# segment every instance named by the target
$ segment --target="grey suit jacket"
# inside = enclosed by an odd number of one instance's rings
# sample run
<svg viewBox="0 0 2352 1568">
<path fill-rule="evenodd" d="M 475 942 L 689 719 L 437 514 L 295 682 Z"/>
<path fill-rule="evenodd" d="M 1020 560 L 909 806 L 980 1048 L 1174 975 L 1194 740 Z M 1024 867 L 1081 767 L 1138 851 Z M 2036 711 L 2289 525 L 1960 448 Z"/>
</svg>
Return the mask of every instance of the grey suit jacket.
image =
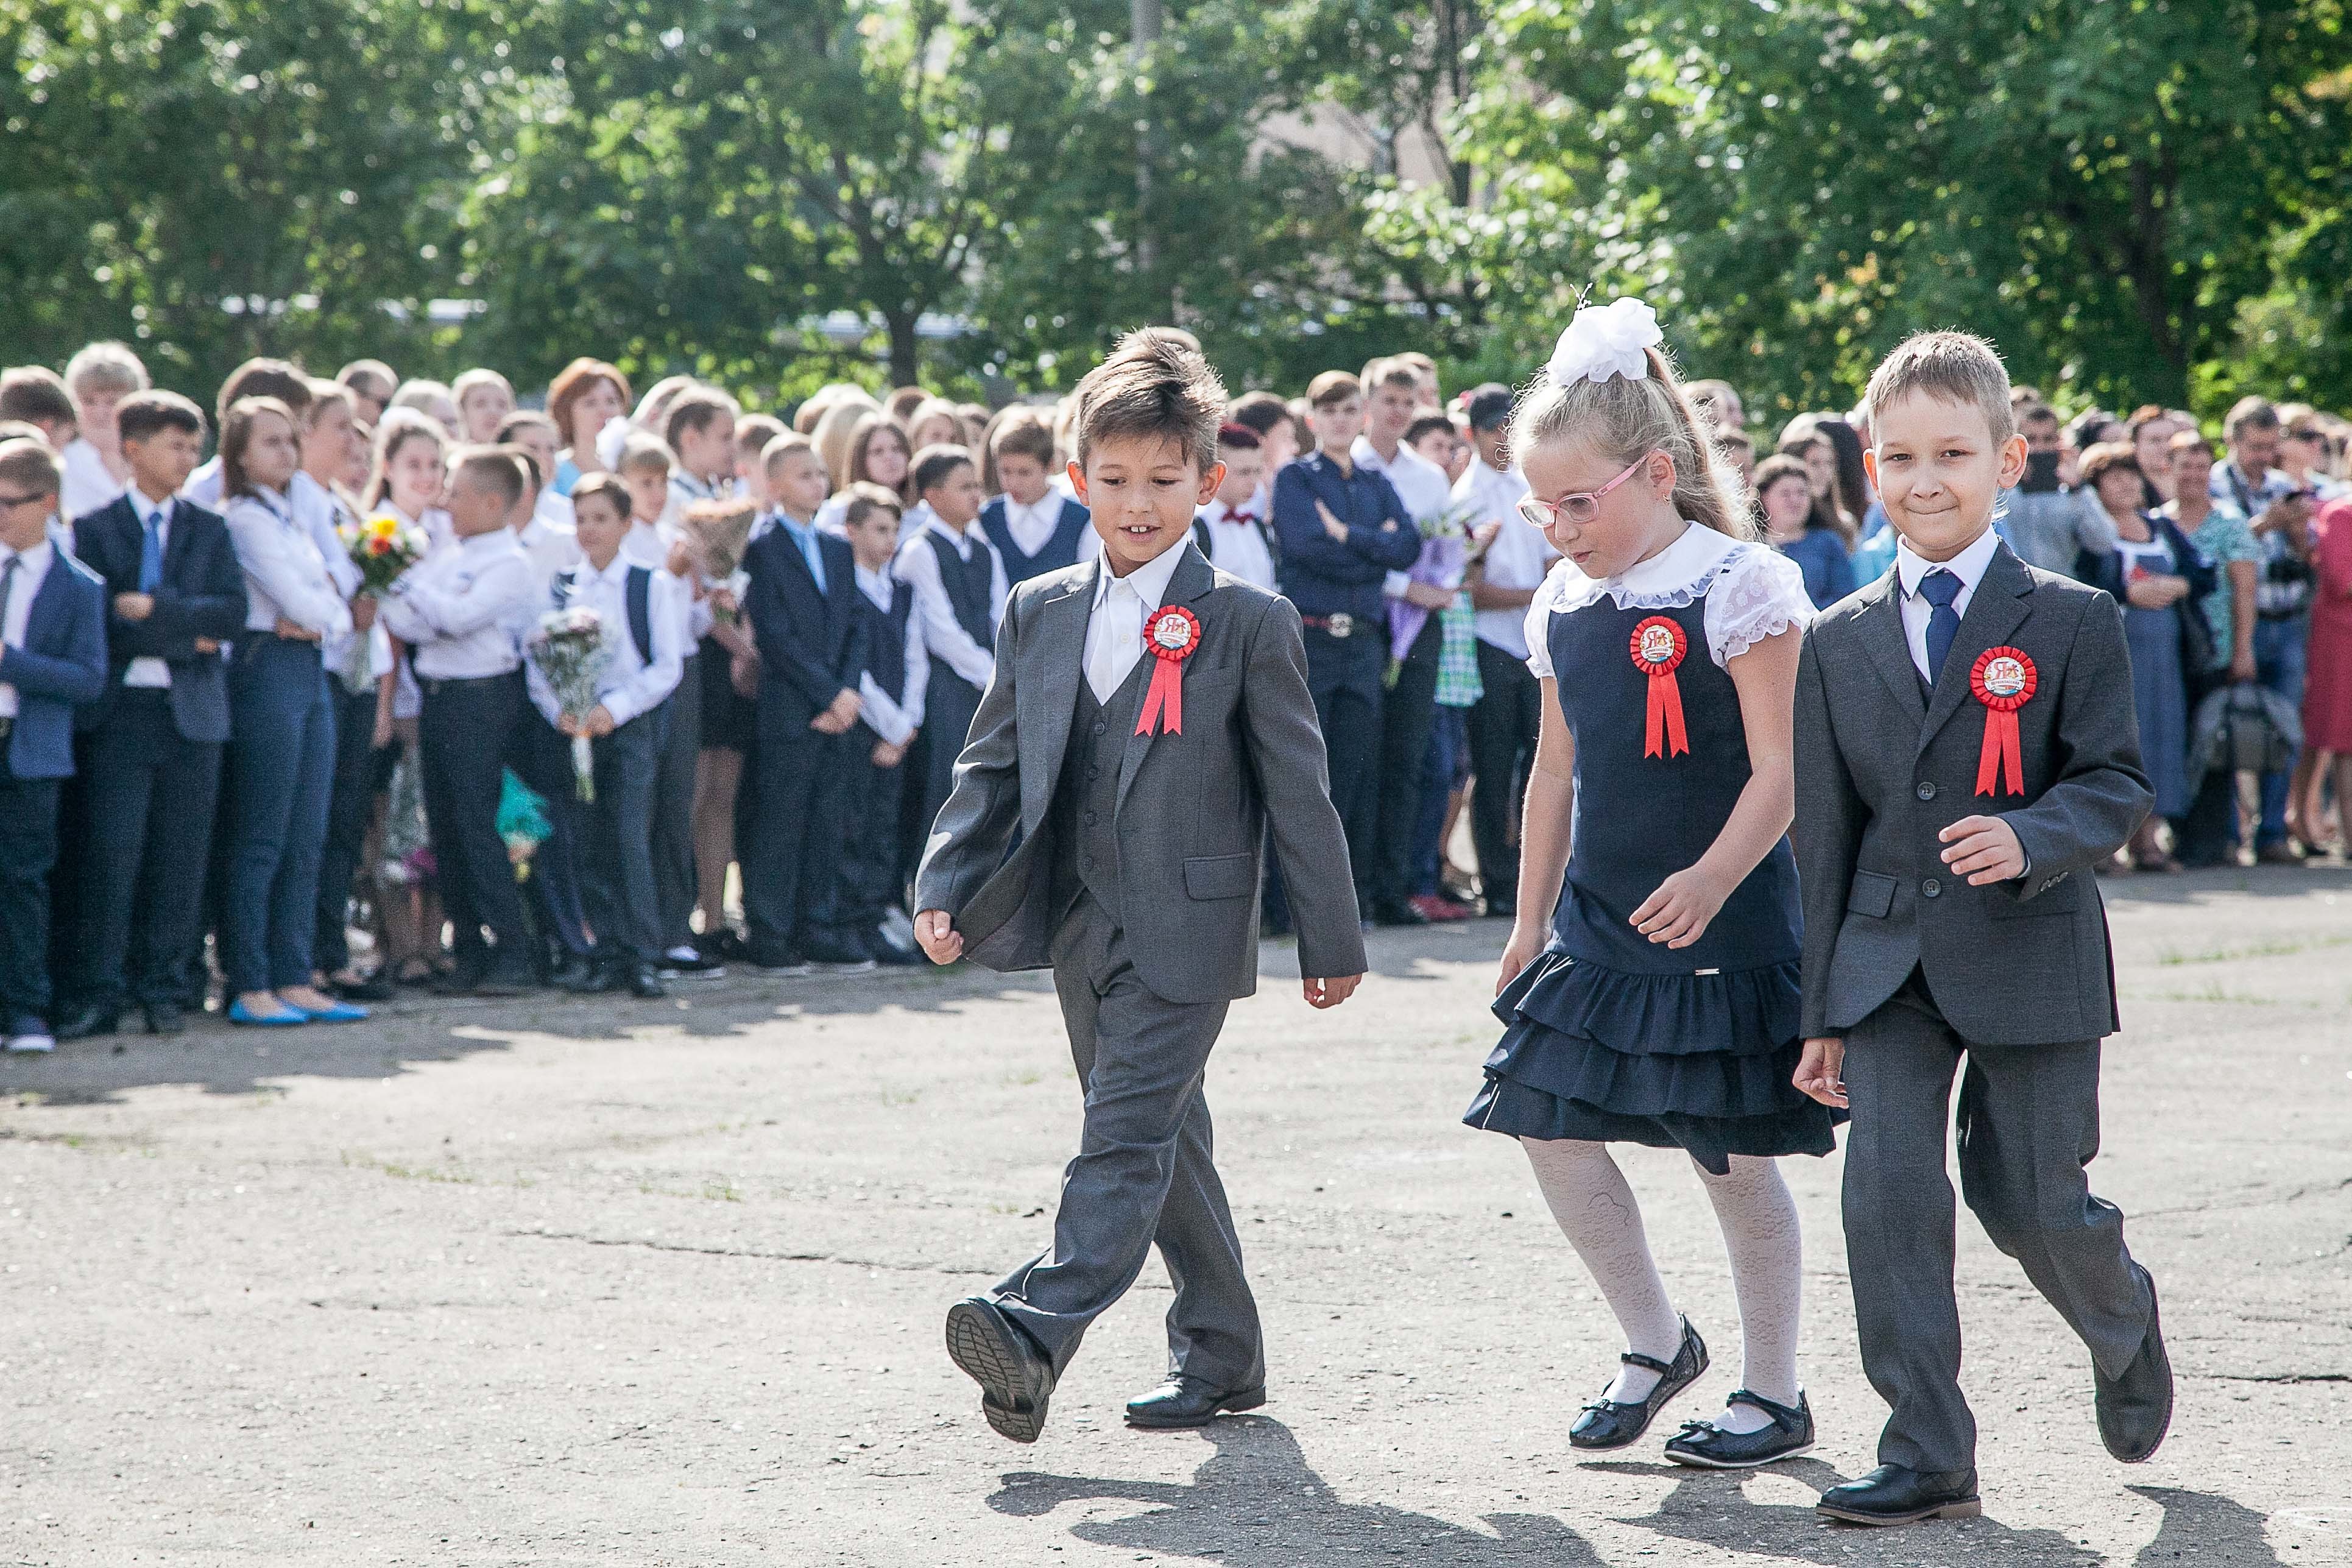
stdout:
<svg viewBox="0 0 2352 1568">
<path fill-rule="evenodd" d="M 1178 1004 L 1231 1000 L 1255 990 L 1260 848 L 1270 823 L 1306 976 L 1360 974 L 1367 967 L 1343 829 L 1329 798 L 1325 749 L 1308 688 L 1299 615 L 1289 602 L 1213 569 L 1188 538 L 1165 600 L 1192 608 L 1202 626 L 1201 645 L 1182 667 L 1182 733 L 1129 736 L 1121 753 L 1116 822 L 1123 927 L 1141 980 L 1156 994 Z M 1055 918 L 1049 816 L 1071 728 L 1099 566 L 1092 562 L 1035 577 L 1013 590 L 996 639 L 994 676 L 982 701 L 917 875 L 917 907 L 950 912 L 974 963 L 1003 972 L 1048 966 Z M 1006 847 L 1017 825 L 1023 837 L 1008 858 Z"/>
<path fill-rule="evenodd" d="M 1805 634 L 1795 704 L 1797 809 L 1792 834 L 1803 889 L 1802 1031 L 1809 1037 L 1839 1035 L 1880 1005 L 1920 966 L 1945 1020 L 1974 1044 L 2024 1045 L 2098 1039 L 2118 1027 L 2106 921 L 2091 865 L 2116 851 L 2149 812 L 2154 798 L 2139 758 L 2130 669 L 2119 610 L 2109 595 L 2023 563 L 2004 543 L 1971 598 L 1931 699 L 1924 697 L 1901 623 L 1900 589 L 1894 571 L 1824 612 Z M 1985 649 L 2005 644 L 2027 653 L 2038 671 L 2035 692 L 2018 710 L 2024 792 L 1975 795 L 1988 710 L 1970 692 L 1972 667 Z M 2014 828 L 2030 861 L 2024 879 L 1975 889 L 1940 863 L 1937 832 L 1958 818 L 1998 814 Z"/>
</svg>

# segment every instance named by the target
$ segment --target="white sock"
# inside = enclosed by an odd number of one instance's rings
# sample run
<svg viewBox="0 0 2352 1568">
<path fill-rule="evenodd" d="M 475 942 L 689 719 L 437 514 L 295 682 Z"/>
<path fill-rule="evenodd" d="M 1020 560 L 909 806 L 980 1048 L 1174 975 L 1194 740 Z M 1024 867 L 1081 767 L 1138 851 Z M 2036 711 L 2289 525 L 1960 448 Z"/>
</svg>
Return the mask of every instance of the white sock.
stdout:
<svg viewBox="0 0 2352 1568">
<path fill-rule="evenodd" d="M 1582 1141 L 1522 1139 L 1546 1202 L 1615 1315 L 1631 1351 L 1670 1363 L 1682 1344 L 1682 1326 L 1650 1254 L 1641 1214 L 1627 1182 L 1604 1144 Z M 1620 1403 L 1638 1403 L 1661 1381 L 1659 1374 L 1645 1368 L 1623 1364 L 1603 1397 Z"/>
<path fill-rule="evenodd" d="M 1801 1398 L 1795 1363 L 1801 1309 L 1801 1245 L 1798 1213 L 1774 1159 L 1731 1155 L 1729 1174 L 1719 1177 L 1696 1166 L 1718 1219 L 1731 1267 L 1743 1334 L 1743 1363 L 1740 1387 L 1792 1408 Z M 1732 1433 L 1753 1432 L 1770 1425 L 1770 1417 L 1752 1406 L 1738 1404 L 1712 1420 L 1717 1428 Z"/>
</svg>

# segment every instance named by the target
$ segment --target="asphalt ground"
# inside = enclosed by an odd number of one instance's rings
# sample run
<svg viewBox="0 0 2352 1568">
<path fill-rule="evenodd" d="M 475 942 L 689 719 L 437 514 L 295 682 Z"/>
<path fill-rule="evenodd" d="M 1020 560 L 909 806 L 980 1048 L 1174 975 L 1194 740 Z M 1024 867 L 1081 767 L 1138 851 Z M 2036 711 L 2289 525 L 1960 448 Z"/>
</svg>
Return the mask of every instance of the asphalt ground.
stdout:
<svg viewBox="0 0 2352 1568">
<path fill-rule="evenodd" d="M 940 1345 L 943 1310 L 1044 1245 L 1080 1108 L 1045 978 L 961 972 L 679 985 L 663 1005 L 564 998 L 395 1004 L 369 1024 L 273 1036 L 207 1025 L 173 1042 L 128 1036 L 0 1063 L 0 1563 L 1245 1564 L 1256 1568 L 1391 1560 L 1435 1564 L 2294 1565 L 2352 1561 L 2352 873 L 2335 868 L 2110 880 L 2126 1031 L 2107 1046 L 2096 1190 L 2127 1212 L 2129 1242 L 2158 1279 L 2180 1392 L 2172 1436 L 2150 1464 L 2117 1467 L 2098 1444 L 2085 1352 L 1963 1213 L 1959 1265 L 1969 1392 L 1981 1423 L 1985 1518 L 1873 1533 L 1816 1521 L 1817 1490 L 1869 1468 L 1883 1410 L 1857 1365 L 1837 1204 L 1840 1158 L 1788 1162 L 1808 1230 L 1804 1373 L 1822 1438 L 1814 1454 L 1747 1477 L 1675 1469 L 1656 1450 L 1677 1419 L 1706 1414 L 1738 1378 L 1737 1314 L 1711 1211 L 1678 1155 L 1625 1155 L 1669 1284 L 1716 1349 L 1716 1368 L 1643 1445 L 1614 1462 L 1578 1462 L 1565 1434 L 1622 1346 L 1510 1142 L 1459 1125 L 1496 1028 L 1487 1014 L 1498 923 L 1377 935 L 1373 975 L 1342 1009 L 1307 1009 L 1286 950 L 1268 946 L 1263 993 L 1235 1007 L 1210 1074 L 1220 1153 L 1269 1334 L 1270 1404 L 1199 1433 L 1130 1432 L 1118 1407 L 1163 1370 L 1160 1266 L 1088 1337 L 1034 1447 L 996 1438 Z"/>
</svg>

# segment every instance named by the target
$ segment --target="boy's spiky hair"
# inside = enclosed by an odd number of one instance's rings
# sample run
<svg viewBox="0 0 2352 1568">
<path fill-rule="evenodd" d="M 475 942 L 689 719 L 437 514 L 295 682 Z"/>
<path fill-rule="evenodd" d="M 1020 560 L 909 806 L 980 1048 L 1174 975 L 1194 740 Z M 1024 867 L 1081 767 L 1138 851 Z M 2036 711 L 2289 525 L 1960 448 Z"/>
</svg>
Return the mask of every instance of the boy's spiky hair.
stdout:
<svg viewBox="0 0 2352 1568">
<path fill-rule="evenodd" d="M 1188 335 L 1160 328 L 1145 328 L 1124 335 L 1109 358 L 1087 375 L 1077 390 L 1076 455 L 1082 467 L 1093 448 L 1106 439 L 1136 437 L 1175 443 L 1199 471 L 1204 473 L 1216 463 L 1216 436 L 1223 420 L 1228 394 L 1218 376 Z"/>
<path fill-rule="evenodd" d="M 1980 337 L 1954 330 L 1916 333 L 1889 353 L 1872 375 L 1864 401 L 1875 432 L 1877 413 L 1908 395 L 1923 395 L 1980 408 L 1994 443 L 2004 443 L 2017 433 L 2017 421 L 2005 366 L 1991 342 Z"/>
</svg>

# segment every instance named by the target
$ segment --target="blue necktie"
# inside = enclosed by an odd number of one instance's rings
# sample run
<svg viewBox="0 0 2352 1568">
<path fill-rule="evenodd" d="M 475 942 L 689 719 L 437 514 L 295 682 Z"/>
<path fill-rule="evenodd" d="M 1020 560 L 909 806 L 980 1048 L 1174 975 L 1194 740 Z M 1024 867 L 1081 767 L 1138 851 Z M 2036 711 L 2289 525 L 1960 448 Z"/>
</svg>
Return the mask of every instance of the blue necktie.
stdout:
<svg viewBox="0 0 2352 1568">
<path fill-rule="evenodd" d="M 163 573 L 163 552 L 160 530 L 164 512 L 160 508 L 145 518 L 139 578 L 139 593 L 151 595 L 160 584 Z"/>
<path fill-rule="evenodd" d="M 1956 638 L 1960 618 L 1953 605 L 1962 586 L 1961 580 L 1952 573 L 1937 568 L 1921 577 L 1917 592 L 1932 605 L 1926 634 L 1928 680 L 1931 688 L 1938 682 L 1942 668 Z"/>
<path fill-rule="evenodd" d="M 787 525 L 788 531 L 801 551 L 821 595 L 828 590 L 821 550 L 813 526 L 805 529 Z"/>
</svg>

